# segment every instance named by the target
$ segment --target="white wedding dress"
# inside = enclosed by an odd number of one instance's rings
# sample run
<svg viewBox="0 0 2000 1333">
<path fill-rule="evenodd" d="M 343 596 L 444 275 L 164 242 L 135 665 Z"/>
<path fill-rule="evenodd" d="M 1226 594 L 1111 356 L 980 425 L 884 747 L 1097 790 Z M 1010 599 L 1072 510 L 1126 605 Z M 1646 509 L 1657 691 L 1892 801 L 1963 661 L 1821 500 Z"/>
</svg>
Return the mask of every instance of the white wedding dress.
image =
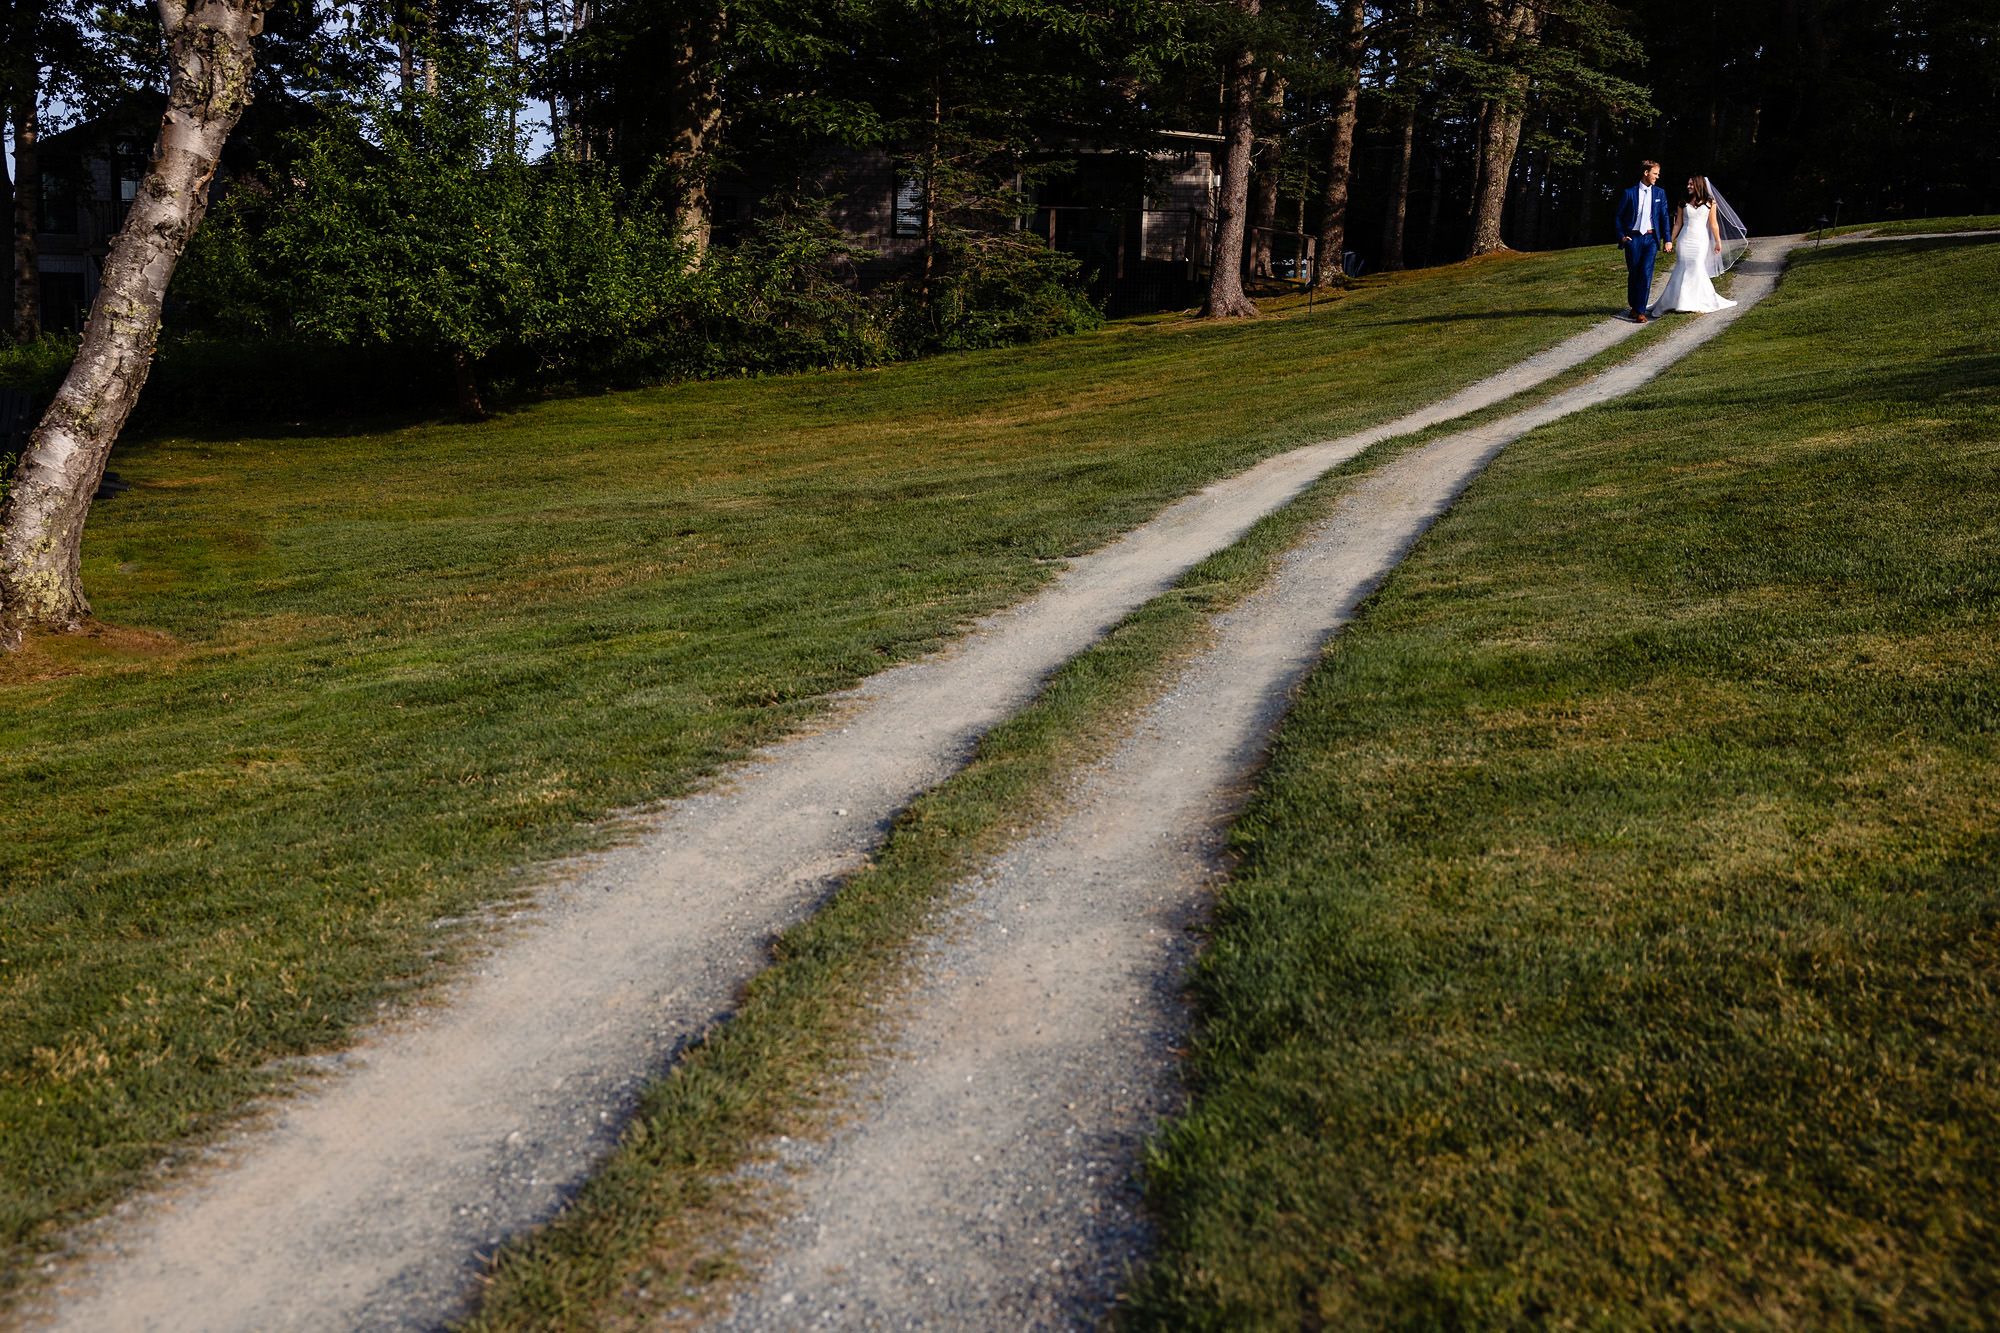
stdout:
<svg viewBox="0 0 2000 1333">
<path fill-rule="evenodd" d="M 1715 242 L 1710 232 L 1710 206 L 1689 204 L 1684 210 L 1682 227 L 1676 237 L 1676 262 L 1666 286 L 1651 313 L 1655 315 L 1668 311 L 1710 313 L 1734 306 L 1737 302 L 1721 296 L 1715 289 L 1711 278 L 1721 269 L 1721 257 L 1715 253 Z"/>
</svg>

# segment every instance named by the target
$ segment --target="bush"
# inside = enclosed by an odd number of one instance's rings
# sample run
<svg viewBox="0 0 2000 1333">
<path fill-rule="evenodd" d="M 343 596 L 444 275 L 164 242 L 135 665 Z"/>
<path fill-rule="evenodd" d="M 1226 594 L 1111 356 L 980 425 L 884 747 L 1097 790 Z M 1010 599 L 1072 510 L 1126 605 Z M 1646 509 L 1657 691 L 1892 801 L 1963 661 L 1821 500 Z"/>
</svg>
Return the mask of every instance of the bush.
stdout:
<svg viewBox="0 0 2000 1333">
<path fill-rule="evenodd" d="M 144 419 L 314 416 L 362 401 L 379 410 L 436 401 L 451 386 L 463 407 L 479 411 L 481 385 L 512 393 L 873 364 L 936 352 L 1014 344 L 1095 327 L 1103 317 L 1082 292 L 1077 263 L 997 215 L 988 231 L 941 225 L 929 269 L 864 295 L 855 283 L 857 252 L 825 218 L 822 200 L 775 198 L 736 246 L 711 248 L 697 265 L 643 187 L 634 198 L 602 164 L 558 158 L 530 165 L 511 155 L 502 94 L 476 52 L 453 58 L 442 92 L 336 109 L 289 141 L 290 160 L 224 191 L 184 257 Z"/>
<path fill-rule="evenodd" d="M 0 338 L 0 387 L 27 394 L 44 408 L 59 387 L 77 350 L 78 340 L 74 335 L 45 334 L 33 341 L 22 345 Z"/>
<path fill-rule="evenodd" d="M 920 272 L 908 275 L 890 291 L 888 324 L 897 345 L 909 355 L 1020 344 L 1094 328 L 1103 324 L 1103 315 L 1082 290 L 1078 259 L 1050 248 L 1042 238 L 1025 230 L 982 233 L 955 227 L 939 227 L 929 281 Z"/>
</svg>

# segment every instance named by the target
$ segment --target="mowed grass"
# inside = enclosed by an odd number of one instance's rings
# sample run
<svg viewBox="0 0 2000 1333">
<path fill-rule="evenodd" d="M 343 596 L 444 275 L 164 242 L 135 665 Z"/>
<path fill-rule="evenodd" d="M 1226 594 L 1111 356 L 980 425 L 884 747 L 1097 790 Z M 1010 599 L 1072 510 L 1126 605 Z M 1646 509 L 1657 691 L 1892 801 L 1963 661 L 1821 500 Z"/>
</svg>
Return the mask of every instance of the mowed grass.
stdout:
<svg viewBox="0 0 2000 1333">
<path fill-rule="evenodd" d="M 703 384 L 544 405 L 487 424 L 131 442 L 112 463 L 136 488 L 91 515 L 84 575 L 106 633 L 42 640 L 0 669 L 0 1287 L 16 1282 L 59 1226 L 99 1206 L 285 1074 L 282 1059 L 335 1045 L 464 942 L 460 918 L 525 886 L 521 867 L 616 836 L 607 814 L 675 793 L 812 713 L 817 696 L 927 647 L 1048 578 L 1054 558 L 1093 547 L 1180 494 L 1278 449 L 1384 420 L 1587 326 L 1617 299 L 1617 258 L 1602 250 L 1490 262 L 1375 280 L 1314 312 L 1225 327 L 1127 326 L 1034 348 L 856 373 Z"/>
<path fill-rule="evenodd" d="M 2000 1318 L 2000 472 L 2000 242 L 1933 240 L 1801 251 L 1775 297 L 1650 388 L 1513 444 L 1335 641 L 1285 725 L 1264 783 L 1232 836 L 1242 862 L 1221 897 L 1196 988 L 1202 1021 L 1191 1110 L 1157 1140 L 1149 1175 L 1165 1243 L 1123 1314 L 1129 1327 L 1410 1329 L 1988 1329 Z"/>
<path fill-rule="evenodd" d="M 1933 218 L 1902 219 L 1888 222 L 1851 225 L 1829 230 L 1828 235 L 1864 232 L 1882 236 L 1890 236 L 1971 231 L 1976 230 L 2000 230 L 2000 214 L 1964 215 Z"/>
<path fill-rule="evenodd" d="M 618 1328 L 686 1328 L 721 1309 L 774 1216 L 788 1203 L 782 1188 L 739 1168 L 769 1154 L 777 1135 L 820 1136 L 855 1108 L 850 1080 L 900 1023 L 912 944 L 935 927 L 956 886 L 1020 832 L 1056 815 L 1080 768 L 1128 730 L 1174 665 L 1205 640 L 1211 618 L 1260 585 L 1273 564 L 1344 492 L 1347 473 L 1368 465 L 1357 458 L 1254 526 L 1240 541 L 1206 559 L 1055 673 L 1031 704 L 987 733 L 965 768 L 919 797 L 897 820 L 883 846 L 820 911 L 776 940 L 772 965 L 751 981 L 729 1019 L 684 1053 L 668 1076 L 647 1088 L 618 1148 L 556 1220 L 506 1245 L 494 1258 L 476 1315 L 457 1326 L 459 1333 L 550 1333 Z"/>
</svg>

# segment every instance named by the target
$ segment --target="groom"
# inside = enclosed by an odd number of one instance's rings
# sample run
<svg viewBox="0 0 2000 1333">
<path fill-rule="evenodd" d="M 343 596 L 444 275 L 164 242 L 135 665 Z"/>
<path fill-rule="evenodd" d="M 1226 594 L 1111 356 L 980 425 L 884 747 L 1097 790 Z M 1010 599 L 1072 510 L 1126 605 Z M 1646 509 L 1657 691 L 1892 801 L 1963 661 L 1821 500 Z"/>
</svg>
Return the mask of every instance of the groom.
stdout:
<svg viewBox="0 0 2000 1333">
<path fill-rule="evenodd" d="M 1629 314 L 1639 323 L 1648 322 L 1647 308 L 1655 263 L 1661 250 L 1671 253 L 1674 247 L 1669 232 L 1669 211 L 1665 193 L 1656 186 L 1661 171 L 1657 161 L 1642 161 L 1639 183 L 1625 191 L 1617 216 L 1618 235 L 1627 266 Z"/>
</svg>

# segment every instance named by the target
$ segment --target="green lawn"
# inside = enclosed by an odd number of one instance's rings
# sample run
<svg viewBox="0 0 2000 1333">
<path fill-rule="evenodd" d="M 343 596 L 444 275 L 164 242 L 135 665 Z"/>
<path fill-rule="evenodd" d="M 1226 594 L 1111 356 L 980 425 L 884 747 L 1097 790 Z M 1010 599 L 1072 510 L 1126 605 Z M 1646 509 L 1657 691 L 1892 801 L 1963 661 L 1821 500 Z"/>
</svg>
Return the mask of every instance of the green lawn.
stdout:
<svg viewBox="0 0 2000 1333">
<path fill-rule="evenodd" d="M 1866 232 L 1884 236 L 1906 235 L 1925 233 L 1944 233 L 1977 230 L 2000 230 L 2000 215 L 1962 215 L 1948 217 L 1904 219 L 1889 222 L 1851 225 L 1829 230 L 1828 235 Z"/>
<path fill-rule="evenodd" d="M 1262 584 L 1270 568 L 1344 493 L 1347 472 L 1370 466 L 1366 456 L 1347 464 L 1253 527 L 1241 540 L 1201 562 L 1059 670 L 1028 706 L 986 734 L 967 766 L 911 803 L 877 853 L 817 913 L 776 940 L 773 963 L 749 984 L 730 1018 L 681 1055 L 669 1075 L 647 1088 L 618 1148 L 557 1219 L 504 1247 L 494 1261 L 476 1314 L 458 1333 L 581 1333 L 604 1328 L 686 1327 L 692 1314 L 717 1311 L 745 1272 L 743 1244 L 792 1201 L 742 1165 L 766 1155 L 776 1136 L 822 1137 L 854 1110 L 852 1075 L 880 1052 L 899 1006 L 883 1002 L 906 987 L 911 946 L 933 931 L 958 886 L 1021 832 L 1055 816 L 1080 769 L 1124 733 L 1175 666 L 1203 643 L 1213 616 Z"/>
<path fill-rule="evenodd" d="M 0 1287 L 14 1283 L 54 1228 L 100 1206 L 273 1079 L 272 1060 L 338 1044 L 387 997 L 432 973 L 455 941 L 431 924 L 518 890 L 534 859 L 602 841 L 606 813 L 685 790 L 718 763 L 797 722 L 818 695 L 922 649 L 1049 576 L 1049 558 L 1093 547 L 1178 495 L 1279 449 L 1381 421 L 1601 319 L 1618 298 L 1621 269 L 1609 249 L 1501 260 L 1367 281 L 1337 302 L 1249 324 L 1124 326 L 1037 347 L 858 373 L 702 384 L 548 404 L 485 424 L 133 442 L 112 463 L 136 488 L 92 514 L 84 576 L 107 633 L 44 640 L 0 666 Z"/>
<path fill-rule="evenodd" d="M 1196 990 L 1202 1021 L 1191 1110 L 1157 1141 L 1150 1179 L 1165 1246 L 1125 1310 L 1130 1327 L 1410 1329 L 1973 1329 L 2000 1323 L 2000 463 L 2000 242 L 1890 242 L 1801 252 L 1775 297 L 1647 390 L 1516 442 L 1425 540 L 1333 645 L 1286 724 L 1265 781 L 1233 836 L 1242 863 L 1222 894 Z"/>
</svg>

